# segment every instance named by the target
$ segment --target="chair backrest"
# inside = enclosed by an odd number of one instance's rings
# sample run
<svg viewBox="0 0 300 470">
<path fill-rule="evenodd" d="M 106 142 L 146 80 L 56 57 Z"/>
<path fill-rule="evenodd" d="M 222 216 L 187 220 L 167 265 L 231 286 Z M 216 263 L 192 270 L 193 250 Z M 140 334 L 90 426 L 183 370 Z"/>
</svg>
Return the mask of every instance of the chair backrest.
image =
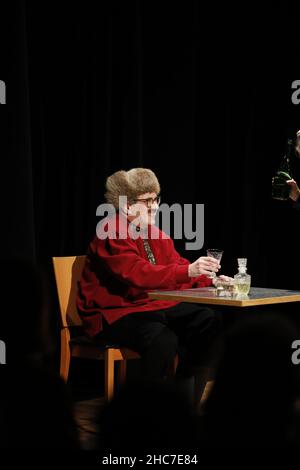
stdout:
<svg viewBox="0 0 300 470">
<path fill-rule="evenodd" d="M 74 326 L 81 326 L 82 322 L 77 310 L 76 303 L 76 299 L 78 288 L 78 282 L 80 279 L 86 257 L 87 256 L 81 256 L 57 257 L 52 258 L 54 269 L 59 302 L 62 326 L 66 328 Z"/>
</svg>

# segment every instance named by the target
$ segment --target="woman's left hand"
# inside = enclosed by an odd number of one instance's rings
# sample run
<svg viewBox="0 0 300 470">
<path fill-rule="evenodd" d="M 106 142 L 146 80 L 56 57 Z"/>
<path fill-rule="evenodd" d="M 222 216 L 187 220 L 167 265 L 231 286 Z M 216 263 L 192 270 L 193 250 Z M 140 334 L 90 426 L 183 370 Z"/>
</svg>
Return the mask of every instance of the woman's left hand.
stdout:
<svg viewBox="0 0 300 470">
<path fill-rule="evenodd" d="M 229 276 L 223 275 L 219 275 L 221 276 L 215 277 L 212 281 L 215 286 L 215 282 L 220 279 L 221 280 L 228 282 L 232 281 L 235 279 Z"/>
</svg>

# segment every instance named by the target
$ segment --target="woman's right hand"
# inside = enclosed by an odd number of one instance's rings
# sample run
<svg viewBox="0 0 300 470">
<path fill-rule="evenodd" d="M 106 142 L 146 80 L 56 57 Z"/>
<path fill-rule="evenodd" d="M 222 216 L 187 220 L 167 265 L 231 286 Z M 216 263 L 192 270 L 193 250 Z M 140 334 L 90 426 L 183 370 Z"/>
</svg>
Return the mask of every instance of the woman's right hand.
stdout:
<svg viewBox="0 0 300 470">
<path fill-rule="evenodd" d="M 218 272 L 221 266 L 220 265 L 218 260 L 212 257 L 199 257 L 195 262 L 190 264 L 189 267 L 188 271 L 189 277 L 197 277 L 201 275 L 209 275 L 213 272 Z"/>
</svg>

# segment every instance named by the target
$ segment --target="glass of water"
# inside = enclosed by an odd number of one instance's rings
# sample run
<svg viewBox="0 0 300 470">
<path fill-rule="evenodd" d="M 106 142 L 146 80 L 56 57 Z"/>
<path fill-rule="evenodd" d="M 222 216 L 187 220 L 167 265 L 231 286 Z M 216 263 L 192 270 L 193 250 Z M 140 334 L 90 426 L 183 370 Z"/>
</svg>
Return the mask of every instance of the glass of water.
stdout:
<svg viewBox="0 0 300 470">
<path fill-rule="evenodd" d="M 216 259 L 220 262 L 222 258 L 223 252 L 223 250 L 217 249 L 207 249 L 207 257 L 211 257 Z M 208 278 L 213 279 L 216 277 L 216 273 L 214 272 L 213 272 L 209 275 L 207 275 Z"/>
</svg>

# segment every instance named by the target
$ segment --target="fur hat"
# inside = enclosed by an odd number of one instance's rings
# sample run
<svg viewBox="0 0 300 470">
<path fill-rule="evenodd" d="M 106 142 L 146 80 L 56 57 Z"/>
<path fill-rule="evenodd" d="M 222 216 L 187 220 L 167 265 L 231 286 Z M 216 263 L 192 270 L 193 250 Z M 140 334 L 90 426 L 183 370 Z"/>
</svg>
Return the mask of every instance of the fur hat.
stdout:
<svg viewBox="0 0 300 470">
<path fill-rule="evenodd" d="M 300 130 L 298 130 L 296 134 L 297 138 L 299 138 L 300 136 Z"/>
<path fill-rule="evenodd" d="M 127 196 L 129 203 L 143 194 L 152 192 L 159 194 L 160 190 L 160 186 L 156 176 L 152 170 L 144 168 L 134 168 L 126 172 L 122 170 L 116 172 L 107 178 L 106 183 L 106 190 L 105 197 L 107 202 L 111 204 L 117 209 L 119 209 L 119 196 Z"/>
</svg>

